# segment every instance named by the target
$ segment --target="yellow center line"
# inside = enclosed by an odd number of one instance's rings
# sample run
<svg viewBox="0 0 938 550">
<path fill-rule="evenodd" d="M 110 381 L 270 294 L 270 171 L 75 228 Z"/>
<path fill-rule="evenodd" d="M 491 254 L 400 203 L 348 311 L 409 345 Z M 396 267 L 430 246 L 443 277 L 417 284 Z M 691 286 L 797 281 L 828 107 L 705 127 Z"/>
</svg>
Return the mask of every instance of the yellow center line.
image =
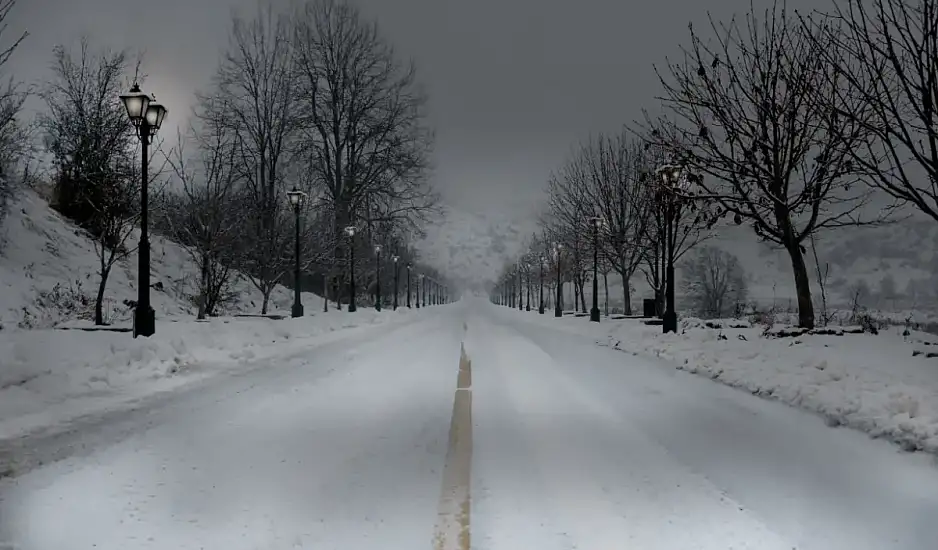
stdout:
<svg viewBox="0 0 938 550">
<path fill-rule="evenodd" d="M 443 472 L 442 486 L 433 541 L 433 550 L 470 550 L 470 495 L 472 440 L 471 399 L 471 363 L 462 346 L 450 429 L 447 454 Z"/>
</svg>

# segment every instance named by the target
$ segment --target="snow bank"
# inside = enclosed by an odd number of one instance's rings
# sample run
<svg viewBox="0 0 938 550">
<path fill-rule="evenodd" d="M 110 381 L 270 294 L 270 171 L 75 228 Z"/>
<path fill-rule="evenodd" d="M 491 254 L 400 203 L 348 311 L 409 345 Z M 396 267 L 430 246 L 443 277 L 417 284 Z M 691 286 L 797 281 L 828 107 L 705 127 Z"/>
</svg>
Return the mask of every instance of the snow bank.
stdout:
<svg viewBox="0 0 938 550">
<path fill-rule="evenodd" d="M 356 313 L 333 311 L 300 318 L 278 320 L 254 317 L 236 317 L 218 318 L 200 322 L 193 319 L 157 323 L 157 333 L 151 338 L 132 338 L 132 333 L 79 330 L 91 324 L 72 323 L 74 330 L 43 330 L 0 332 L 0 440 L 25 429 L 22 422 L 11 428 L 9 421 L 29 415 L 43 414 L 44 418 L 27 421 L 30 429 L 49 423 L 59 422 L 74 413 L 72 406 L 62 414 L 49 414 L 49 408 L 78 398 L 119 396 L 130 391 L 137 397 L 193 381 L 265 357 L 284 353 L 328 340 L 329 334 L 344 329 L 402 322 L 415 313 L 402 310 L 378 312 L 364 308 Z"/>
<path fill-rule="evenodd" d="M 845 425 L 900 444 L 905 449 L 938 453 L 938 336 L 913 331 L 903 337 L 903 327 L 890 327 L 875 335 L 837 331 L 829 335 L 810 334 L 783 338 L 762 337 L 763 328 L 736 321 L 708 322 L 692 319 L 681 320 L 680 334 L 662 334 L 660 326 L 649 326 L 637 319 L 603 320 L 598 326 L 585 318 L 564 318 L 560 320 L 533 315 L 541 322 L 593 337 L 598 343 L 624 352 L 657 356 L 683 370 L 823 415 L 831 425 Z"/>
</svg>

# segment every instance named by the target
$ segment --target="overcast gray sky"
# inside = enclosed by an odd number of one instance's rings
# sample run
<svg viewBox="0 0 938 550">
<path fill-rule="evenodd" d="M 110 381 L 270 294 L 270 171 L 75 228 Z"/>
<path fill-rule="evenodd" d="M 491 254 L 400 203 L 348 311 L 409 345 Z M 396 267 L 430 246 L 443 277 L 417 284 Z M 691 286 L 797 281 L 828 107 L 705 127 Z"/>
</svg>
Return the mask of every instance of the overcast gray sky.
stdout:
<svg viewBox="0 0 938 550">
<path fill-rule="evenodd" d="M 677 52 L 679 41 L 686 41 L 688 21 L 705 24 L 707 10 L 720 19 L 749 8 L 749 0 L 658 0 L 635 2 L 623 0 L 358 0 L 365 14 L 378 19 L 381 29 L 403 56 L 413 57 L 431 98 L 432 121 L 438 133 L 433 180 L 449 204 L 476 213 L 507 214 L 520 221 L 535 215 L 548 172 L 559 165 L 573 144 L 591 132 L 614 131 L 639 116 L 642 107 L 653 106 L 657 85 L 652 65 Z M 98 46 L 145 49 L 148 89 L 170 108 L 169 125 L 185 123 L 194 89 L 206 86 L 225 44 L 232 9 L 254 7 L 253 0 L 19 0 L 9 30 L 27 28 L 31 34 L 11 64 L 18 77 L 30 80 L 47 77 L 52 48 L 57 43 L 73 44 L 85 34 Z M 768 4 L 768 0 L 755 0 L 756 6 Z"/>
</svg>

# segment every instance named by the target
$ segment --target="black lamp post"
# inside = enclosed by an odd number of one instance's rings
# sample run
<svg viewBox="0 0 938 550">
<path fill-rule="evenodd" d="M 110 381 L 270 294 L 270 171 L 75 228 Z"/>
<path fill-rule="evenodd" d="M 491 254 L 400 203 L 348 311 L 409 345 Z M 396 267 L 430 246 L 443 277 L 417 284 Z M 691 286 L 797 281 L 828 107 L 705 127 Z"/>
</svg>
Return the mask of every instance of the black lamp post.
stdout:
<svg viewBox="0 0 938 550">
<path fill-rule="evenodd" d="M 543 256 L 538 255 L 539 265 L 539 300 L 538 313 L 543 315 L 545 311 L 544 296 L 544 260 Z"/>
<path fill-rule="evenodd" d="M 408 263 L 406 266 L 407 276 L 407 307 L 412 309 L 411 300 L 411 295 L 412 297 L 411 288 L 411 276 L 412 264 Z"/>
<path fill-rule="evenodd" d="M 394 269 L 394 288 L 393 309 L 395 312 L 398 307 L 399 281 L 399 257 L 396 253 L 392 258 Z"/>
<path fill-rule="evenodd" d="M 421 276 L 423 281 L 422 288 L 421 293 L 422 291 L 422 303 L 423 307 L 427 307 L 427 282 L 431 280 L 429 277 Z"/>
<path fill-rule="evenodd" d="M 598 237 L 599 229 L 603 223 L 601 217 L 594 217 L 590 219 L 592 227 L 593 253 L 592 306 L 590 312 L 590 322 L 600 322 L 600 311 L 598 305 Z"/>
<path fill-rule="evenodd" d="M 142 163 L 141 178 L 141 234 L 138 249 L 138 297 L 134 313 L 133 338 L 139 335 L 149 337 L 155 333 L 155 313 L 150 303 L 150 250 L 148 236 L 148 147 L 161 125 L 167 111 L 165 107 L 141 91 L 135 82 L 130 91 L 120 96 L 121 100 L 141 142 Z"/>
<path fill-rule="evenodd" d="M 375 300 L 375 308 L 377 311 L 381 311 L 381 260 L 382 245 L 379 244 L 374 246 L 375 254 L 376 287 Z"/>
<path fill-rule="evenodd" d="M 356 299 L 355 272 L 355 265 L 354 251 L 355 245 L 354 238 L 356 231 L 356 226 L 348 226 L 344 229 L 349 239 L 349 265 L 350 269 L 349 286 L 349 301 L 348 312 L 357 312 Z"/>
<path fill-rule="evenodd" d="M 663 333 L 677 332 L 677 316 L 675 306 L 674 262 L 676 239 L 674 224 L 678 215 L 680 207 L 678 203 L 677 191 L 684 181 L 682 167 L 666 164 L 657 169 L 663 190 L 667 197 L 665 205 L 666 243 L 665 242 L 666 264 L 665 280 L 666 286 L 666 308 L 663 318 Z"/>
<path fill-rule="evenodd" d="M 301 276 L 300 257 L 301 253 L 300 240 L 300 211 L 306 198 L 306 194 L 295 187 L 287 193 L 289 201 L 294 210 L 295 218 L 295 258 L 294 281 L 294 301 L 291 314 L 293 318 L 302 317 L 304 313 L 303 306 L 301 300 Z"/>
<path fill-rule="evenodd" d="M 557 280 L 555 304 L 554 312 L 556 317 L 562 317 L 561 296 L 562 289 L 561 278 L 561 266 L 563 245 L 559 243 L 555 244 L 555 254 L 557 266 Z"/>
<path fill-rule="evenodd" d="M 526 302 L 525 311 L 530 312 L 531 310 L 531 267 L 532 267 L 530 263 L 525 263 L 525 283 L 527 300 Z"/>
</svg>

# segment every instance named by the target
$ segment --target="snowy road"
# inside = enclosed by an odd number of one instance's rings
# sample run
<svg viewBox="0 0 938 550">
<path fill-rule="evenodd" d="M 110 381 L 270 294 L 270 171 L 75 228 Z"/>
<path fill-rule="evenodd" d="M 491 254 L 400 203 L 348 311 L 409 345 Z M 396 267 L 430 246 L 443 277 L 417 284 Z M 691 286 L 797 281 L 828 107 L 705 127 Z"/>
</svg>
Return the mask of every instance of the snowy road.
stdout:
<svg viewBox="0 0 938 550">
<path fill-rule="evenodd" d="M 441 492 L 469 498 L 469 515 L 458 519 L 469 526 L 472 547 L 478 550 L 660 548 L 859 549 L 930 548 L 938 536 L 938 468 L 926 457 L 910 455 L 851 431 L 829 428 L 818 418 L 631 355 L 592 345 L 580 337 L 527 322 L 535 315 L 470 301 L 425 311 L 426 319 L 372 333 L 366 342 L 335 341 L 236 376 L 221 378 L 87 428 L 88 449 L 55 450 L 54 457 L 71 456 L 0 481 L 0 549 L 6 541 L 24 549 L 224 548 L 228 550 L 307 548 L 325 549 L 434 548 L 433 538 L 454 508 L 441 499 Z M 460 548 L 468 539 L 451 538 L 444 548 Z M 469 361 L 459 361 L 462 343 Z M 451 421 L 461 437 L 450 437 Z"/>
</svg>

